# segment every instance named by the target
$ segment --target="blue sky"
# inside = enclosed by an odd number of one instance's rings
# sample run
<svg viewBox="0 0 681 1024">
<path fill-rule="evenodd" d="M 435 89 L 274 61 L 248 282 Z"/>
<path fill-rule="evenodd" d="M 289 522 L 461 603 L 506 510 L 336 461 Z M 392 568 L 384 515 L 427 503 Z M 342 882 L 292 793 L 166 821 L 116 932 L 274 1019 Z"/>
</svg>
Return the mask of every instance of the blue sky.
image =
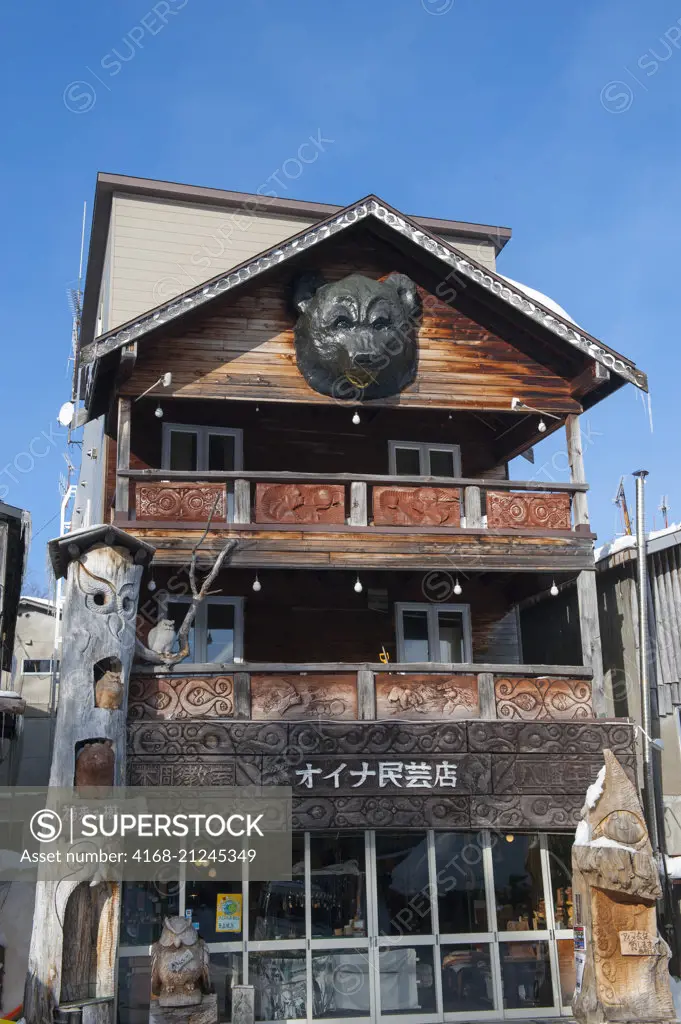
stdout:
<svg viewBox="0 0 681 1024">
<path fill-rule="evenodd" d="M 499 262 L 499 271 L 549 294 L 592 333 L 633 359 L 650 375 L 654 433 L 640 395 L 629 385 L 585 417 L 592 520 L 603 541 L 618 527 L 612 499 L 621 475 L 641 467 L 649 469 L 650 525 L 660 526 L 659 499 L 668 493 L 674 519 L 681 520 L 678 300 L 681 259 L 681 3 L 602 0 L 597 4 L 560 0 L 249 0 L 105 0 L 5 5 L 3 9 L 2 220 L 5 264 L 0 277 L 3 367 L 0 497 L 33 512 L 32 578 L 43 578 L 46 540 L 58 531 L 58 478 L 65 466 L 55 416 L 69 392 L 70 317 L 65 294 L 77 277 L 82 201 L 90 203 L 98 170 L 254 192 L 313 134 L 333 141 L 296 181 L 279 174 L 279 195 L 345 204 L 373 191 L 405 212 L 508 225 L 515 233 Z M 539 479 L 566 479 L 560 440 L 549 439 L 536 450 Z"/>
</svg>

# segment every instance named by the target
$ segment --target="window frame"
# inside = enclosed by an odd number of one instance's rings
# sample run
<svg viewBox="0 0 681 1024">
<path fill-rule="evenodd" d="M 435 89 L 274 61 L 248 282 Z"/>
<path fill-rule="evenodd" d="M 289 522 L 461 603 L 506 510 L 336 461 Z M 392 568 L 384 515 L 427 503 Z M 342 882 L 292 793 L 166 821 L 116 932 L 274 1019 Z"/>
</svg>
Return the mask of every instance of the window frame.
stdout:
<svg viewBox="0 0 681 1024">
<path fill-rule="evenodd" d="M 461 603 L 409 602 L 395 602 L 395 625 L 397 645 L 398 663 L 403 664 L 414 664 L 405 660 L 405 647 L 403 613 L 407 611 L 415 611 L 426 612 L 427 616 L 428 643 L 429 655 L 428 664 L 447 664 L 432 658 L 432 653 L 439 649 L 440 638 L 439 634 L 438 613 L 442 611 L 459 613 L 462 617 L 463 631 L 463 661 L 451 664 L 473 664 L 470 605 Z"/>
<path fill-rule="evenodd" d="M 193 625 L 195 632 L 195 661 L 184 661 L 179 664 L 182 669 L 192 665 L 213 665 L 242 663 L 244 659 L 243 651 L 244 629 L 244 597 L 212 596 L 204 599 L 199 605 Z M 207 611 L 208 605 L 231 604 L 234 608 L 234 633 L 233 658 L 231 662 L 206 660 L 207 638 Z M 191 600 L 189 596 L 166 593 L 163 597 L 160 617 L 167 617 L 169 604 L 190 604 Z"/>
<path fill-rule="evenodd" d="M 51 675 L 54 669 L 59 667 L 59 663 L 58 660 L 50 658 L 24 658 L 22 660 L 21 675 Z M 44 662 L 48 665 L 48 669 L 28 670 L 24 666 L 30 662 L 37 663 Z"/>
<path fill-rule="evenodd" d="M 209 435 L 230 436 L 234 437 L 234 452 L 235 470 L 243 469 L 243 430 L 239 428 L 200 425 L 168 422 L 164 422 L 162 426 L 162 469 L 170 469 L 171 432 L 193 433 L 197 435 L 197 445 L 196 472 L 208 471 Z"/>
<path fill-rule="evenodd" d="M 391 476 L 399 477 L 396 468 L 396 451 L 401 448 L 419 451 L 420 476 L 430 476 L 428 459 L 430 451 L 443 451 L 453 454 L 454 474 L 451 479 L 461 478 L 461 448 L 459 444 L 447 444 L 411 441 L 389 440 L 389 472 Z"/>
</svg>

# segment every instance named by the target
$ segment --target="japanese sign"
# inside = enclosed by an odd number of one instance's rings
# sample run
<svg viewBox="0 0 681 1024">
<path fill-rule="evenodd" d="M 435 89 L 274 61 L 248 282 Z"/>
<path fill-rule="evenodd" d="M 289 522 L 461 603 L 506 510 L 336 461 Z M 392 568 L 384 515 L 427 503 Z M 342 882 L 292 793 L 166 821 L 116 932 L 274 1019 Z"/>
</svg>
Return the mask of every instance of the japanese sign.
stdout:
<svg viewBox="0 0 681 1024">
<path fill-rule="evenodd" d="M 403 761 L 392 760 L 372 762 L 366 761 L 348 763 L 341 762 L 329 772 L 308 762 L 304 768 L 296 769 L 297 785 L 311 789 L 319 782 L 329 780 L 333 783 L 333 788 L 359 788 L 366 785 L 388 788 L 455 789 L 457 784 L 457 762 L 444 760 L 431 762 L 423 761 Z"/>
<path fill-rule="evenodd" d="M 659 955 L 659 951 L 657 947 L 656 937 L 645 931 L 637 930 L 619 932 L 620 948 L 622 956 L 642 956 Z"/>
</svg>

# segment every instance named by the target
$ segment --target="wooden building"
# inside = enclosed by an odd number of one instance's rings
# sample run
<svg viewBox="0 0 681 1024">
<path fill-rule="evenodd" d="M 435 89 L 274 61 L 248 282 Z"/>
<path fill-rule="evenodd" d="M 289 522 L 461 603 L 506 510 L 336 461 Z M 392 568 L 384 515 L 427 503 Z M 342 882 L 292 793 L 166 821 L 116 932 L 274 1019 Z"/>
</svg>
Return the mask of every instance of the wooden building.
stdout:
<svg viewBox="0 0 681 1024">
<path fill-rule="evenodd" d="M 119 1020 L 145 1021 L 149 990 L 148 944 L 159 936 L 163 913 L 191 911 L 210 947 L 222 1018 L 229 1019 L 230 985 L 240 979 L 255 986 L 257 1020 L 399 1019 L 407 1024 L 463 1019 L 548 1018 L 568 1014 L 573 982 L 570 835 L 607 746 L 635 773 L 634 734 L 627 719 L 616 719 L 613 690 L 603 675 L 591 530 L 579 430 L 579 414 L 626 383 L 645 390 L 647 378 L 633 363 L 584 331 L 550 300 L 496 273 L 496 258 L 511 235 L 508 229 L 404 215 L 372 195 L 346 208 L 103 175 L 98 180 L 84 307 L 80 372 L 87 411 L 82 508 L 157 548 L 142 584 L 138 636 L 156 641 L 181 623 L 189 601 L 187 563 L 198 540 L 206 567 L 230 538 L 238 542 L 191 629 L 191 656 L 171 670 L 138 663 L 129 694 L 128 768 L 132 785 L 281 783 L 294 789 L 294 877 L 290 883 L 233 882 L 230 928 L 216 931 L 216 907 L 226 883 L 126 887 L 119 959 Z M 577 576 L 578 654 L 570 663 L 527 663 L 519 628 L 518 603 Z M 572 482 L 560 486 L 508 478 L 508 461 L 558 429 L 564 429 Z"/>
</svg>

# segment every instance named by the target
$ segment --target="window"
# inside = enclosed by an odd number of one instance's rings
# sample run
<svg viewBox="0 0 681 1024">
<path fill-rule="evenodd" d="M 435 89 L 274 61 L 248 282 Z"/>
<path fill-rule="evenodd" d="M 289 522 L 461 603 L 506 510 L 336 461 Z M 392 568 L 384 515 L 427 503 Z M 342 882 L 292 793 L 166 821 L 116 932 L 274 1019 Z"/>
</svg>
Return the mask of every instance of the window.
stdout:
<svg viewBox="0 0 681 1024">
<path fill-rule="evenodd" d="M 163 430 L 162 468 L 183 471 L 232 471 L 243 467 L 243 438 L 241 430 L 227 427 L 214 427 L 164 423 Z M 230 483 L 227 488 L 228 492 L 228 519 L 233 519 L 233 487 Z"/>
<path fill-rule="evenodd" d="M 456 445 L 442 445 L 414 442 L 389 441 L 389 470 L 392 476 L 424 476 L 457 477 L 461 475 L 460 447 Z"/>
<path fill-rule="evenodd" d="M 51 674 L 53 663 L 50 659 L 23 659 L 22 670 L 23 674 Z M 54 663 L 57 670 L 60 667 L 58 661 Z"/>
<path fill-rule="evenodd" d="M 441 604 L 397 603 L 396 608 L 396 621 L 398 656 L 399 662 L 430 662 L 453 663 L 472 662 L 472 650 L 469 606 L 462 604 Z"/>
<path fill-rule="evenodd" d="M 220 663 L 240 662 L 243 658 L 243 598 L 213 597 L 205 600 L 200 604 L 196 616 L 189 633 L 189 644 L 190 648 L 189 663 L 203 664 L 211 662 Z M 180 627 L 188 610 L 189 598 L 169 598 L 165 607 L 165 616 L 174 622 L 176 632 Z"/>
</svg>

